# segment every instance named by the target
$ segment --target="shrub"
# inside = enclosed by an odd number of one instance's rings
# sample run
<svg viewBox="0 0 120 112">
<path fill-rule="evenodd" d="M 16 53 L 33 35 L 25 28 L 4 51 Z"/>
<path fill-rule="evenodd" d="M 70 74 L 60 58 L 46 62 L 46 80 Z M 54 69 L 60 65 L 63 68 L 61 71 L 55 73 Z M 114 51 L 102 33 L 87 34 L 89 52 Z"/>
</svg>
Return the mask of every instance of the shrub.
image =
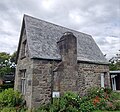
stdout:
<svg viewBox="0 0 120 112">
<path fill-rule="evenodd" d="M 88 88 L 87 94 L 89 98 L 95 98 L 97 96 L 101 98 L 104 98 L 105 96 L 104 97 L 105 93 L 105 89 L 103 88 L 94 87 L 89 89 Z"/>
<path fill-rule="evenodd" d="M 88 95 L 89 99 L 93 99 L 93 104 L 94 104 L 96 109 L 99 110 L 120 110 L 120 93 L 118 92 L 113 92 L 111 89 L 107 88 L 90 88 L 88 91 Z"/>
<path fill-rule="evenodd" d="M 79 108 L 79 96 L 75 93 L 71 92 L 67 92 L 59 99 L 59 103 L 60 111 L 71 112 L 77 112 Z"/>
<path fill-rule="evenodd" d="M 114 102 L 115 110 L 120 110 L 120 101 L 116 101 Z"/>
<path fill-rule="evenodd" d="M 10 83 L 6 84 L 0 85 L 0 88 L 3 90 L 10 88 L 13 88 L 14 86 L 14 84 L 13 83 Z"/>
<path fill-rule="evenodd" d="M 104 88 L 104 92 L 108 93 L 106 94 L 111 94 L 112 93 L 112 89 L 110 88 Z"/>
<path fill-rule="evenodd" d="M 14 84 L 2 84 L 4 85 L 0 85 L 0 92 L 4 91 L 6 89 L 15 87 L 14 86 Z"/>
<path fill-rule="evenodd" d="M 95 111 L 98 112 L 107 111 L 105 112 L 112 110 L 112 111 L 115 110 L 120 110 L 120 102 L 119 97 L 120 99 L 120 93 L 112 92 L 111 89 L 107 88 L 108 89 L 100 88 L 92 88 L 88 90 L 88 95 L 81 97 L 80 97 L 76 94 L 72 92 L 67 92 L 62 96 L 59 98 L 55 98 L 53 99 L 53 103 L 51 104 L 45 105 L 40 108 L 35 112 L 91 112 Z"/>
<path fill-rule="evenodd" d="M 94 110 L 95 110 L 95 106 L 93 105 L 92 101 L 88 100 L 89 101 L 85 101 L 85 102 L 80 104 L 79 110 L 82 112 L 90 112 Z"/>
<path fill-rule="evenodd" d="M 53 99 L 53 103 L 48 105 L 49 106 L 45 106 L 45 105 L 40 107 L 36 112 L 90 112 L 95 109 L 93 103 L 92 105 L 92 101 L 88 101 L 87 97 L 85 97 L 82 99 L 76 94 L 72 92 L 66 92 L 63 96 L 59 98 L 55 98 Z"/>
<path fill-rule="evenodd" d="M 120 93 L 118 92 L 111 92 L 110 97 L 111 100 L 120 100 Z"/>
<path fill-rule="evenodd" d="M 75 107 L 78 107 L 79 105 L 79 96 L 75 93 L 71 92 L 67 92 L 63 95 L 64 96 L 60 98 L 60 105 L 61 107 L 64 103 L 64 106 L 68 106 L 71 105 Z"/>
<path fill-rule="evenodd" d="M 70 92 L 66 92 L 63 96 L 59 98 L 55 98 L 53 99 L 53 103 L 52 104 L 44 105 L 37 109 L 36 112 L 77 112 L 79 108 L 79 106 L 78 99 L 79 99 L 77 94 Z"/>
<path fill-rule="evenodd" d="M 6 90 L 0 93 L 0 103 L 1 107 L 5 107 L 6 106 L 11 107 L 18 106 L 22 103 L 23 99 L 22 101 L 22 95 L 17 91 L 12 90 L 14 89 L 6 89 Z"/>
<path fill-rule="evenodd" d="M 1 112 L 16 112 L 16 109 L 13 107 L 6 107 L 2 109 Z"/>
<path fill-rule="evenodd" d="M 27 108 L 24 108 L 16 109 L 15 107 L 6 107 L 2 108 L 0 112 L 30 112 L 25 109 Z"/>
<path fill-rule="evenodd" d="M 51 105 L 52 104 L 48 104 L 46 105 L 42 105 L 38 108 L 33 111 L 37 112 L 49 112 Z"/>
</svg>

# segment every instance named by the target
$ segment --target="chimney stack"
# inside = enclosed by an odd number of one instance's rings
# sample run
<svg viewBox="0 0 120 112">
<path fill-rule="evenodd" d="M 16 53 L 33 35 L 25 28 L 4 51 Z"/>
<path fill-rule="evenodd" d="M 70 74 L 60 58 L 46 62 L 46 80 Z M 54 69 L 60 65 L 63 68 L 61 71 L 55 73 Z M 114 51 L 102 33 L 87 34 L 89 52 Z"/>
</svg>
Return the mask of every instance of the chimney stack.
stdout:
<svg viewBox="0 0 120 112">
<path fill-rule="evenodd" d="M 77 39 L 73 34 L 72 32 L 65 32 L 64 34 L 57 43 L 59 48 L 60 54 L 63 62 L 64 62 L 68 65 L 69 65 L 73 66 L 77 64 Z"/>
<path fill-rule="evenodd" d="M 77 38 L 72 34 L 74 33 L 68 32 L 64 33 L 64 34 L 57 43 L 59 48 L 60 53 L 62 60 L 61 64 L 62 63 L 61 67 L 62 65 L 62 69 L 59 70 L 58 72 L 60 73 L 57 73 L 61 75 L 59 75 L 60 81 L 60 92 L 63 93 L 67 91 L 72 91 L 77 92 L 78 90 L 77 81 L 78 77 L 77 66 Z"/>
</svg>

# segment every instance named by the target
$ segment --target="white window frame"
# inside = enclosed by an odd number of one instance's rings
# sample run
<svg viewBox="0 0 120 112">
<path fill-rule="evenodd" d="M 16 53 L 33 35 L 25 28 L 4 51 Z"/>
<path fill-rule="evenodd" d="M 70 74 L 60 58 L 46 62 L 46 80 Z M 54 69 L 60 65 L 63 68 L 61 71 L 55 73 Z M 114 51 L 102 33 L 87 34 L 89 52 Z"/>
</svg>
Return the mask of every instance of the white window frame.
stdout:
<svg viewBox="0 0 120 112">
<path fill-rule="evenodd" d="M 101 73 L 101 87 L 103 87 L 104 89 L 105 85 L 105 74 L 103 73 Z"/>
<path fill-rule="evenodd" d="M 22 70 L 24 71 L 21 71 L 23 76 L 22 75 L 21 82 L 21 91 L 24 96 L 26 92 L 26 70 Z"/>
</svg>

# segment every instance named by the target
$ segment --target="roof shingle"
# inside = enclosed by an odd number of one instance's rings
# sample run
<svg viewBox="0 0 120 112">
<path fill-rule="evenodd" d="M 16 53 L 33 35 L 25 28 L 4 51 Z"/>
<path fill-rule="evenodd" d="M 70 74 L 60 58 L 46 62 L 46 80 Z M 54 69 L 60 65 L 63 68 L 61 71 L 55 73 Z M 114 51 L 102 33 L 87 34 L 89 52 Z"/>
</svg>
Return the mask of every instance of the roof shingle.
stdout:
<svg viewBox="0 0 120 112">
<path fill-rule="evenodd" d="M 55 59 L 57 60 L 61 59 L 61 57 L 58 50 L 57 43 L 62 36 L 65 32 L 72 32 L 77 38 L 77 59 L 80 61 L 85 61 L 99 63 L 107 63 L 107 61 L 103 55 L 99 48 L 93 39 L 92 36 L 76 31 L 60 26 L 54 24 L 38 19 L 31 17 L 27 15 L 24 16 L 24 17 L 26 33 L 27 37 L 28 47 L 30 51 L 30 57 L 33 58 L 51 59 Z"/>
</svg>

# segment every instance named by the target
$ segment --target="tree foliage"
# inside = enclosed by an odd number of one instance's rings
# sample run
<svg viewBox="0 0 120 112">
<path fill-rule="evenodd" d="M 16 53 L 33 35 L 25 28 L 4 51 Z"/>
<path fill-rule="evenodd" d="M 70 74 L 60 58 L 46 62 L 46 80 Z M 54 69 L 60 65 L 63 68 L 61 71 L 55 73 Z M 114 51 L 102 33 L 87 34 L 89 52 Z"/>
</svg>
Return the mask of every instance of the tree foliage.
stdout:
<svg viewBox="0 0 120 112">
<path fill-rule="evenodd" d="M 16 52 L 15 52 L 11 55 L 8 53 L 4 52 L 0 52 L 0 77 L 4 76 L 2 75 L 13 73 L 14 75 L 15 69 L 15 64 Z"/>
<path fill-rule="evenodd" d="M 1 63 L 5 63 L 5 60 L 8 60 L 10 58 L 10 54 L 9 54 L 5 52 L 1 52 L 0 55 L 0 63 L 3 62 Z"/>
<path fill-rule="evenodd" d="M 109 66 L 110 70 L 113 70 L 111 71 L 116 70 L 120 70 L 120 49 L 118 55 L 117 53 L 115 57 L 113 57 L 109 60 L 110 64 Z"/>
<path fill-rule="evenodd" d="M 114 71 L 115 70 L 120 70 L 120 62 L 116 62 L 118 63 L 110 63 L 109 67 L 110 69 L 110 70 Z"/>
</svg>

